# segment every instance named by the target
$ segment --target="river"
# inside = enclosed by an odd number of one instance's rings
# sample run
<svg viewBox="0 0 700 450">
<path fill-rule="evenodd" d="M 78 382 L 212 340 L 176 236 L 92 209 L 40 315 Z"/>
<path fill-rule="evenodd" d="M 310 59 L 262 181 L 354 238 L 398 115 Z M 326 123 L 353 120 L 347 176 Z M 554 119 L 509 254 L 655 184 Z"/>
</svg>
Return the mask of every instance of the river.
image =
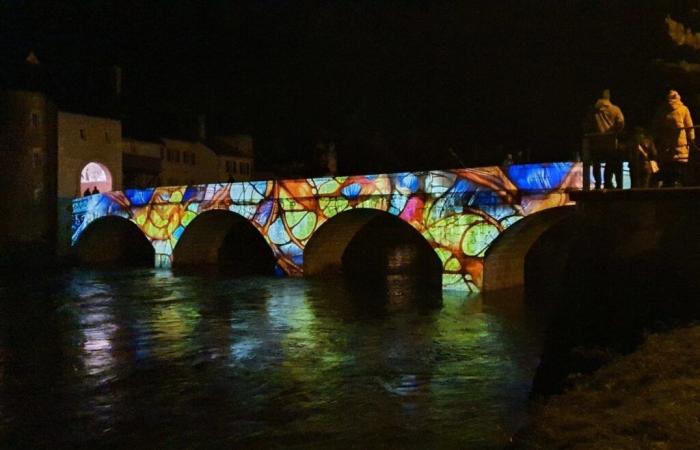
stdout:
<svg viewBox="0 0 700 450">
<path fill-rule="evenodd" d="M 297 448 L 302 449 L 349 448 L 501 448 L 526 417 L 528 393 L 538 360 L 541 329 L 537 315 L 524 307 L 519 297 L 489 299 L 444 291 L 441 308 L 417 307 L 416 294 L 399 279 L 391 280 L 382 292 L 370 293 L 344 281 L 254 277 L 234 279 L 205 275 L 180 275 L 149 269 L 94 271 L 76 269 L 58 274 L 23 274 L 0 282 L 0 439 L 5 448 Z"/>
</svg>

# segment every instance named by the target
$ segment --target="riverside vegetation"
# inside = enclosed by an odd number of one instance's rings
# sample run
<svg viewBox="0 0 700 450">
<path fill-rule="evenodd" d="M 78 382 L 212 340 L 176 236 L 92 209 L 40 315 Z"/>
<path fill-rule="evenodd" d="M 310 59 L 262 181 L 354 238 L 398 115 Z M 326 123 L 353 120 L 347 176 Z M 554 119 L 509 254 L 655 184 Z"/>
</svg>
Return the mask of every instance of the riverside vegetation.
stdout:
<svg viewBox="0 0 700 450">
<path fill-rule="evenodd" d="M 700 345 L 700 324 L 648 336 L 643 345 L 635 352 L 618 358 L 591 375 L 583 376 L 575 382 L 573 387 L 561 395 L 553 396 L 535 406 L 531 424 L 519 434 L 515 448 L 528 449 L 684 449 L 697 448 L 700 437 Z"/>
</svg>

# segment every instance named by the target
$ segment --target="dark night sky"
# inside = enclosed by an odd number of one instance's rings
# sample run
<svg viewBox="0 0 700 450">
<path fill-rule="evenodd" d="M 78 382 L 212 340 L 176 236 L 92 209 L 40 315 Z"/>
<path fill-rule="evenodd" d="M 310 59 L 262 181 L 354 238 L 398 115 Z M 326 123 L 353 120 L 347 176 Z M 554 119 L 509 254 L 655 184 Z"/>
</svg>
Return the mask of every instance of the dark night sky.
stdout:
<svg viewBox="0 0 700 450">
<path fill-rule="evenodd" d="M 316 138 L 336 140 L 343 171 L 457 166 L 446 150 L 451 146 L 467 164 L 501 161 L 500 144 L 515 149 L 530 147 L 535 159 L 564 159 L 570 157 L 579 141 L 581 116 L 603 88 L 609 87 L 631 124 L 646 125 L 663 90 L 672 83 L 688 98 L 695 95 L 686 77 L 660 70 L 654 59 L 698 59 L 695 54 L 675 48 L 665 33 L 664 18 L 670 13 L 692 25 L 696 19 L 692 1 L 557 1 L 545 0 L 513 2 L 373 1 L 162 1 L 104 0 L 47 2 L 0 1 L 0 45 L 5 56 L 21 48 L 33 48 L 44 63 L 69 65 L 93 72 L 116 63 L 123 67 L 127 122 L 160 129 L 174 122 L 169 118 L 205 112 L 215 132 L 239 131 L 253 133 L 261 163 L 308 156 Z"/>
</svg>

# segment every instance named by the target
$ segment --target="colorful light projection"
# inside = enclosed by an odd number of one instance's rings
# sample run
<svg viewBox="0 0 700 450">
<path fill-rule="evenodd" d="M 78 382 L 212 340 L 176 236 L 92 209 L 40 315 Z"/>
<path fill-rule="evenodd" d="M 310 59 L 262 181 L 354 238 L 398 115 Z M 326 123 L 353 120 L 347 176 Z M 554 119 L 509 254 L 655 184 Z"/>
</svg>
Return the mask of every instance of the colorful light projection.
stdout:
<svg viewBox="0 0 700 450">
<path fill-rule="evenodd" d="M 210 210 L 229 210 L 246 218 L 260 231 L 272 249 L 279 269 L 290 276 L 302 275 L 304 247 L 313 233 L 328 220 L 344 211 L 361 208 L 377 209 L 397 216 L 419 231 L 435 250 L 443 263 L 443 288 L 478 291 L 482 283 L 483 261 L 485 252 L 494 239 L 508 227 L 523 217 L 545 209 L 570 203 L 568 191 L 581 189 L 581 163 L 565 162 L 537 164 L 406 173 L 230 183 L 154 188 L 110 193 L 73 200 L 73 245 L 93 220 L 108 215 L 120 216 L 135 222 L 156 249 L 156 267 L 170 267 L 174 248 L 187 227 L 197 215 Z"/>
</svg>

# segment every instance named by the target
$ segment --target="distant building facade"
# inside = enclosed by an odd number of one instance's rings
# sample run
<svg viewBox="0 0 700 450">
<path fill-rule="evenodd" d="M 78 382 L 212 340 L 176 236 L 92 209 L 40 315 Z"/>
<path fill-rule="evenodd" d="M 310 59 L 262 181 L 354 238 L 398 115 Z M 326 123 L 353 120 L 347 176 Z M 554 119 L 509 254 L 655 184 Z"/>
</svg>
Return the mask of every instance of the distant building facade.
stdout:
<svg viewBox="0 0 700 450">
<path fill-rule="evenodd" d="M 220 136 L 212 139 L 209 144 L 219 156 L 218 161 L 218 179 L 223 180 L 230 180 L 243 181 L 252 179 L 254 171 L 254 159 L 253 140 L 251 136 L 247 135 L 236 135 L 232 136 Z"/>
<path fill-rule="evenodd" d="M 122 126 L 119 120 L 62 112 L 58 112 L 58 255 L 67 255 L 70 248 L 70 207 L 73 198 L 94 193 L 127 188 L 141 188 L 164 185 L 181 185 L 250 180 L 253 173 L 253 141 L 250 136 L 242 135 L 212 139 L 213 144 L 187 140 L 164 138 L 149 141 L 122 137 Z"/>
<path fill-rule="evenodd" d="M 130 187 L 142 188 L 150 186 L 156 186 L 161 184 L 162 161 L 164 159 L 165 149 L 163 143 L 157 140 L 150 141 L 127 138 L 122 138 L 122 154 L 123 186 Z"/>
<path fill-rule="evenodd" d="M 190 140 L 159 137 L 151 140 L 124 138 L 121 120 L 59 110 L 46 93 L 46 74 L 35 55 L 31 52 L 13 73 L 14 78 L 3 77 L 0 92 L 0 153 L 0 188 L 8 194 L 2 210 L 4 215 L 13 217 L 13 221 L 6 221 L 0 237 L 0 254 L 22 248 L 25 242 L 33 249 L 47 249 L 47 254 L 68 255 L 70 250 L 71 206 L 75 197 L 107 191 L 165 185 L 180 185 L 249 180 L 253 175 L 253 138 L 247 135 L 228 136 L 207 140 L 204 116 L 199 117 L 198 139 Z M 115 95 L 121 92 L 121 72 L 116 70 Z"/>
<path fill-rule="evenodd" d="M 116 190 L 122 188 L 122 126 L 119 120 L 58 111 L 58 156 L 57 179 L 58 209 L 57 255 L 67 257 L 70 247 L 70 220 L 72 199 L 88 193 Z"/>
<path fill-rule="evenodd" d="M 58 192 L 59 198 L 71 199 L 82 195 L 86 189 L 92 189 L 97 187 L 100 192 L 119 189 L 122 187 L 123 170 L 122 165 L 122 126 L 119 120 L 58 111 Z M 96 171 L 89 173 L 83 171 L 91 162 L 103 170 L 105 174 L 100 174 Z"/>
<path fill-rule="evenodd" d="M 36 264 L 49 260 L 55 255 L 57 204 L 56 200 L 57 158 L 57 110 L 55 104 L 44 94 L 33 89 L 0 91 L 0 191 L 5 199 L 0 206 L 0 213 L 4 218 L 0 223 L 0 266 L 15 266 L 21 262 Z"/>
</svg>

